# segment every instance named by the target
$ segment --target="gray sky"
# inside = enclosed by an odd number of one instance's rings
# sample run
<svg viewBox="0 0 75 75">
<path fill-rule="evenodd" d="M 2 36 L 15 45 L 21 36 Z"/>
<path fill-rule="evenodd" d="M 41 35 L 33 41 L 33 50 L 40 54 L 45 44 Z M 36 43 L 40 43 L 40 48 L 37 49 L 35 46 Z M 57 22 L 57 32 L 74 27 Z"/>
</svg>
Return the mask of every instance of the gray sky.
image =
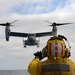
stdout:
<svg viewBox="0 0 75 75">
<path fill-rule="evenodd" d="M 71 49 L 71 59 L 75 61 L 74 57 L 75 57 L 74 53 L 75 51 L 74 52 L 75 34 L 74 36 L 75 28 L 74 30 L 75 26 L 74 24 L 75 16 L 75 0 L 0 0 L 0 23 L 13 22 L 11 21 L 18 20 L 18 21 L 12 24 L 15 25 L 11 27 L 11 31 L 21 32 L 26 33 L 26 32 L 30 33 L 39 32 L 51 31 L 51 29 L 53 28 L 46 26 L 50 24 L 47 23 L 43 21 L 46 20 L 47 20 L 53 23 L 53 22 L 62 23 L 69 22 L 73 22 L 73 24 L 66 26 L 62 26 L 58 27 L 58 34 L 62 34 L 62 35 L 66 36 L 69 41 L 72 48 Z M 46 45 L 46 41 L 50 38 L 50 36 L 48 37 L 44 37 L 40 38 L 40 47 L 38 48 L 35 46 L 32 47 L 28 46 L 27 48 L 23 48 L 23 41 L 22 43 L 23 38 L 15 37 L 10 37 L 9 42 L 6 42 L 5 37 L 5 27 L 1 27 L 0 25 L 0 67 L 1 65 L 0 69 L 27 69 L 27 67 L 29 63 L 32 60 L 33 56 L 34 58 L 33 53 L 40 50 Z"/>
</svg>

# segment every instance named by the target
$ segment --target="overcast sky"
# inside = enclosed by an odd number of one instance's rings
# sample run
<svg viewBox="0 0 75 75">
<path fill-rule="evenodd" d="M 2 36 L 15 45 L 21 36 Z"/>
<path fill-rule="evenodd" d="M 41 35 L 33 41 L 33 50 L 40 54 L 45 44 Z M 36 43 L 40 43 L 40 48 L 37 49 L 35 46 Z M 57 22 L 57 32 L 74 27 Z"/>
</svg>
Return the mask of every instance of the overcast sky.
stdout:
<svg viewBox="0 0 75 75">
<path fill-rule="evenodd" d="M 30 33 L 39 32 L 51 31 L 52 28 L 47 26 L 50 24 L 43 21 L 47 20 L 51 22 L 51 23 L 55 22 L 59 23 L 72 22 L 74 23 L 70 25 L 62 26 L 58 27 L 58 34 L 60 34 L 66 36 L 69 41 L 69 42 L 71 46 L 71 59 L 75 61 L 74 56 L 75 58 L 74 52 L 75 52 L 74 50 L 75 46 L 74 42 L 75 44 L 75 34 L 74 36 L 75 30 L 75 22 L 74 24 L 75 20 L 75 0 L 0 0 L 0 23 L 3 23 L 10 22 L 10 23 L 16 20 L 19 20 L 16 22 L 12 24 L 15 25 L 11 27 L 11 31 L 21 32 L 26 33 L 26 32 Z M 33 53 L 38 51 L 42 49 L 46 44 L 46 42 L 50 37 L 51 36 L 40 38 L 40 47 L 38 48 L 35 46 L 32 47 L 28 46 L 27 48 L 23 48 L 23 38 L 15 37 L 10 37 L 9 42 L 6 42 L 5 37 L 5 27 L 1 27 L 0 25 L 0 67 L 1 65 L 0 69 L 27 69 L 28 64 L 33 57 Z"/>
</svg>

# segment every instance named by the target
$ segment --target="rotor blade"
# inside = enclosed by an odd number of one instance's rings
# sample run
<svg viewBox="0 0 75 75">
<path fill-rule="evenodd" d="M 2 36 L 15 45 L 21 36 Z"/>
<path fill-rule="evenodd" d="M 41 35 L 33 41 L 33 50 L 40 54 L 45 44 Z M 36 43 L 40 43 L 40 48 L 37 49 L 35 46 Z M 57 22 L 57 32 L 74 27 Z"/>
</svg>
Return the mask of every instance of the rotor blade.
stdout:
<svg viewBox="0 0 75 75">
<path fill-rule="evenodd" d="M 51 23 L 53 24 L 48 26 L 58 26 L 70 24 L 74 24 L 72 23 L 59 23 L 53 22 L 55 23 Z"/>
<path fill-rule="evenodd" d="M 74 23 L 56 23 L 57 26 L 63 25 L 72 24 Z"/>
<path fill-rule="evenodd" d="M 51 24 L 53 23 L 50 22 L 45 20 L 45 22 L 47 22 Z"/>
<path fill-rule="evenodd" d="M 12 26 L 14 25 L 10 25 L 13 23 L 19 20 L 16 20 L 10 23 L 8 22 L 0 24 L 2 26 Z"/>
<path fill-rule="evenodd" d="M 0 26 L 14 26 L 9 24 L 11 23 L 3 23 L 5 24 L 0 24 Z"/>
<path fill-rule="evenodd" d="M 6 26 L 6 24 L 0 24 L 0 26 Z"/>
<path fill-rule="evenodd" d="M 16 20 L 10 23 L 11 24 L 18 21 L 19 20 Z"/>
</svg>

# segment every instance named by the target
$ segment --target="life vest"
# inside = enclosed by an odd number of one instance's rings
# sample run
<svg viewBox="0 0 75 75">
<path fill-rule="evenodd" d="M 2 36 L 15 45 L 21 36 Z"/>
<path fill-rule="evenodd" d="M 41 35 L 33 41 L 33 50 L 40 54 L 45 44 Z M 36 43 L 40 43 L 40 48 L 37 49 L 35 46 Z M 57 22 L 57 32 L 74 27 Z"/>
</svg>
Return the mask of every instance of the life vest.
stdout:
<svg viewBox="0 0 75 75">
<path fill-rule="evenodd" d="M 49 59 L 43 62 L 39 62 L 38 65 L 38 67 L 37 72 L 38 70 L 37 75 L 75 75 L 75 68 L 74 63 L 70 60 L 66 60 L 68 59 L 64 60 L 66 59 L 57 58 L 57 60 L 52 59 L 54 60 L 52 61 L 49 60 Z"/>
<path fill-rule="evenodd" d="M 70 60 L 70 61 L 66 59 L 63 58 L 63 57 L 65 54 L 65 49 L 66 49 L 64 40 L 60 39 L 62 38 L 57 37 L 53 37 L 47 41 L 47 46 L 46 47 L 47 51 L 47 55 L 48 59 L 45 61 L 39 62 L 37 66 L 37 75 L 75 75 L 75 67 L 74 63 Z"/>
</svg>

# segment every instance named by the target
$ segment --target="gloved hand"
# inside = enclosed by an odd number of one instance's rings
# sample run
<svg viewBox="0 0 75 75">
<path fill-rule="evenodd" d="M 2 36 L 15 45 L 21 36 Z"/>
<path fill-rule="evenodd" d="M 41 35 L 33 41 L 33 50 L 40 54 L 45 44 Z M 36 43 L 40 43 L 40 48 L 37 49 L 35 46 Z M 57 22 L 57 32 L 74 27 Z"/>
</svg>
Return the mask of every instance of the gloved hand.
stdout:
<svg viewBox="0 0 75 75">
<path fill-rule="evenodd" d="M 37 51 L 39 52 L 34 53 L 34 56 L 39 58 L 41 61 L 44 57 L 42 55 L 41 51 Z"/>
</svg>

